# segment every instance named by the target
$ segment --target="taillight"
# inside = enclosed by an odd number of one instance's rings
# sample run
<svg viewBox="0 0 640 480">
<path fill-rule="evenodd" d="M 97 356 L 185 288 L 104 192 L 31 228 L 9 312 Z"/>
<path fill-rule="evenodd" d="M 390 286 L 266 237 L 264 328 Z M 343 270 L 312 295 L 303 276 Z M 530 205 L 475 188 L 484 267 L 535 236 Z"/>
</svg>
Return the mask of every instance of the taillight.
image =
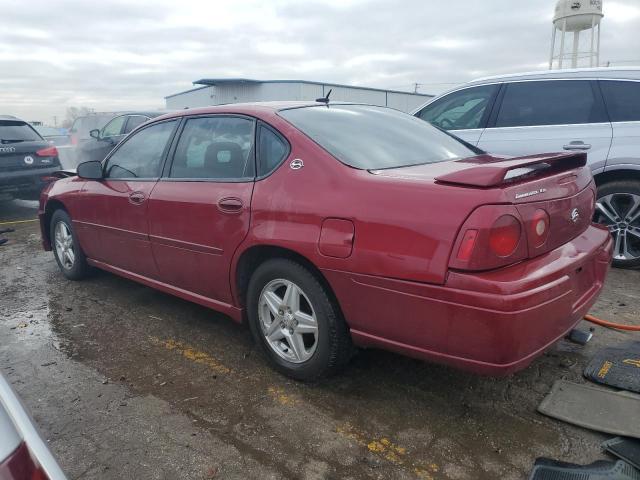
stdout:
<svg viewBox="0 0 640 480">
<path fill-rule="evenodd" d="M 550 216 L 544 209 L 537 209 L 532 216 L 529 225 L 529 238 L 534 248 L 537 248 L 543 245 L 546 241 L 548 237 L 550 229 Z"/>
<path fill-rule="evenodd" d="M 478 231 L 472 229 L 466 231 L 463 237 L 462 241 L 458 250 L 457 258 L 458 260 L 467 261 L 470 259 L 473 252 Z"/>
<path fill-rule="evenodd" d="M 49 157 L 58 156 L 58 152 L 56 147 L 55 146 L 51 146 L 39 150 L 35 152 L 37 155 L 43 157 Z"/>
<path fill-rule="evenodd" d="M 519 243 L 521 235 L 521 230 L 520 221 L 511 215 L 502 215 L 492 225 L 489 235 L 489 246 L 493 252 L 499 257 L 507 257 L 514 252 Z"/>
<path fill-rule="evenodd" d="M 485 205 L 477 208 L 466 220 L 455 243 L 449 265 L 452 269 L 475 271 L 490 270 L 513 264 L 526 258 L 528 253 L 527 237 L 524 233 L 525 227 L 517 208 L 511 205 Z"/>
<path fill-rule="evenodd" d="M 48 476 L 39 464 L 34 460 L 29 451 L 26 444 L 22 443 L 4 462 L 0 463 L 0 478 L 5 479 L 48 480 Z"/>
</svg>

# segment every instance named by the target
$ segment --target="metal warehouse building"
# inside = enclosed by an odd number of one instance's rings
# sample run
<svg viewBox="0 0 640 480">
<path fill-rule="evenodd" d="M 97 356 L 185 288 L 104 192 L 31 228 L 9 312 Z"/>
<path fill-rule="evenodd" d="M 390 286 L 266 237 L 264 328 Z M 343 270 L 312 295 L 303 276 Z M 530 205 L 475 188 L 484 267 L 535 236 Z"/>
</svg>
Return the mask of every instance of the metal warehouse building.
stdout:
<svg viewBox="0 0 640 480">
<path fill-rule="evenodd" d="M 299 80 L 260 80 L 237 78 L 225 79 L 202 79 L 192 83 L 199 86 L 193 89 L 165 97 L 166 109 L 178 109 L 200 107 L 232 103 L 263 101 L 301 100 L 313 100 L 325 96 L 331 90 L 330 100 L 364 103 L 382 106 L 388 106 L 406 112 L 410 112 L 427 101 L 432 95 L 354 86 Z"/>
</svg>

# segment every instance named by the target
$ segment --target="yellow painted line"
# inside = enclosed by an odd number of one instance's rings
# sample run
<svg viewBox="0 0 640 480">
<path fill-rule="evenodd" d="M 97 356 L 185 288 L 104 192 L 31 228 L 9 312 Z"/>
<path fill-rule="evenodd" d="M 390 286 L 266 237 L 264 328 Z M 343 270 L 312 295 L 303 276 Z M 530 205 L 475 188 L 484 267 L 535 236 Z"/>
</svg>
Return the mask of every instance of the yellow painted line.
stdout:
<svg viewBox="0 0 640 480">
<path fill-rule="evenodd" d="M 276 401 L 282 405 L 294 405 L 300 402 L 298 399 L 286 393 L 283 388 L 277 387 L 272 386 L 267 389 L 270 396 Z"/>
<path fill-rule="evenodd" d="M 174 352 L 195 363 L 204 365 L 219 374 L 227 374 L 232 373 L 232 370 L 224 365 L 218 360 L 209 354 L 205 352 L 200 351 L 193 347 L 182 342 L 172 339 L 163 340 L 157 337 L 150 336 L 149 338 L 152 344 L 163 347 L 168 350 Z"/>
<path fill-rule="evenodd" d="M 20 220 L 12 221 L 0 222 L 0 225 L 21 224 L 24 223 L 28 223 L 40 221 L 37 219 L 31 219 L 29 220 Z"/>
<path fill-rule="evenodd" d="M 423 480 L 434 480 L 433 475 L 439 471 L 439 467 L 436 463 L 424 464 L 416 464 L 407 458 L 407 452 L 406 448 L 399 446 L 389 439 L 385 437 L 375 438 L 370 438 L 363 432 L 359 431 L 348 423 L 337 426 L 336 431 L 343 436 L 352 440 L 356 443 L 367 448 L 369 452 L 397 466 L 410 467 L 416 478 Z"/>
</svg>

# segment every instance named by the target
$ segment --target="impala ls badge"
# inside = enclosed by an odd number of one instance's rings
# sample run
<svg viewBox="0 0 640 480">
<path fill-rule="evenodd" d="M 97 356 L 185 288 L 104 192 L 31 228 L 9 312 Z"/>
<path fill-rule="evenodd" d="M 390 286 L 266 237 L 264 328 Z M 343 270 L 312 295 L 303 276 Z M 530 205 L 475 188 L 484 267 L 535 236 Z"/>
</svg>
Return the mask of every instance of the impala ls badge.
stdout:
<svg viewBox="0 0 640 480">
<path fill-rule="evenodd" d="M 290 162 L 290 168 L 294 170 L 296 170 L 301 169 L 304 165 L 303 160 L 299 159 L 295 159 Z"/>
<path fill-rule="evenodd" d="M 542 188 L 528 192 L 520 193 L 516 193 L 515 198 L 516 199 L 524 198 L 543 193 L 547 192 L 545 188 Z"/>
<path fill-rule="evenodd" d="M 579 212 L 577 208 L 575 208 L 571 211 L 570 218 L 573 223 L 577 223 L 580 217 L 580 216 Z"/>
</svg>

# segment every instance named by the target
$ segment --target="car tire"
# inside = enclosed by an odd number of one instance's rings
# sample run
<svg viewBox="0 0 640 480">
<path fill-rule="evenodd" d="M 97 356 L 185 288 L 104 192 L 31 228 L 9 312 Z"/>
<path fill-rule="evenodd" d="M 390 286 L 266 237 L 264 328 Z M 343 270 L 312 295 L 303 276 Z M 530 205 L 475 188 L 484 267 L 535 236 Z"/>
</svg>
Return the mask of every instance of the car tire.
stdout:
<svg viewBox="0 0 640 480">
<path fill-rule="evenodd" d="M 348 364 L 353 349 L 350 334 L 339 309 L 328 290 L 315 275 L 302 265 L 290 259 L 273 259 L 265 262 L 256 269 L 250 280 L 247 295 L 247 307 L 248 321 L 254 339 L 273 367 L 281 373 L 297 380 L 310 381 L 330 376 Z M 288 298 L 289 287 L 293 293 Z M 298 296 L 297 304 L 295 299 L 296 289 Z"/>
<path fill-rule="evenodd" d="M 80 280 L 86 277 L 90 273 L 90 269 L 73 228 L 71 219 L 66 211 L 59 209 L 53 213 L 50 224 L 50 236 L 52 249 L 57 263 L 61 271 L 65 277 L 71 280 Z"/>
<path fill-rule="evenodd" d="M 606 182 L 598 188 L 594 221 L 607 226 L 614 237 L 614 251 L 613 266 L 620 268 L 632 268 L 640 266 L 640 182 L 629 180 Z"/>
</svg>

